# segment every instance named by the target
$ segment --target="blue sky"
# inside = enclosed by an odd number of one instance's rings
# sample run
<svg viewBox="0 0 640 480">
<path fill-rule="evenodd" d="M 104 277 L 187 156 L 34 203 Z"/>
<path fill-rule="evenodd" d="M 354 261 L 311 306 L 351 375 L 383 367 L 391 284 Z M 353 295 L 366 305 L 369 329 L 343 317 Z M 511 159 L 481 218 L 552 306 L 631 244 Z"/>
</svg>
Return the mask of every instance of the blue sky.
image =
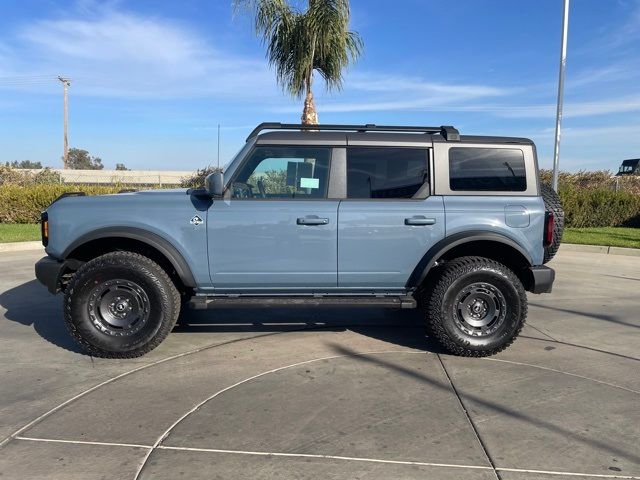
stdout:
<svg viewBox="0 0 640 480">
<path fill-rule="evenodd" d="M 69 146 L 84 148 L 101 157 L 108 169 L 120 162 L 137 169 L 193 169 L 216 163 L 216 125 L 222 124 L 221 164 L 240 148 L 248 132 L 260 121 L 299 122 L 302 102 L 281 93 L 264 59 L 264 50 L 254 35 L 248 18 L 233 16 L 229 0 L 129 0 L 125 1 L 3 0 L 0 26 L 0 162 L 28 159 L 59 168 L 62 145 L 62 87 L 54 78 L 59 74 L 71 77 Z M 367 123 L 427 125 L 453 124 L 467 134 L 528 136 L 536 141 L 542 167 L 551 166 L 562 5 L 561 0 L 351 0 L 352 26 L 365 40 L 365 55 L 346 72 L 344 91 L 327 94 L 320 79 L 316 81 L 316 98 L 321 123 Z M 640 157 L 640 0 L 572 0 L 561 166 L 568 170 L 616 169 L 623 158 Z"/>
</svg>

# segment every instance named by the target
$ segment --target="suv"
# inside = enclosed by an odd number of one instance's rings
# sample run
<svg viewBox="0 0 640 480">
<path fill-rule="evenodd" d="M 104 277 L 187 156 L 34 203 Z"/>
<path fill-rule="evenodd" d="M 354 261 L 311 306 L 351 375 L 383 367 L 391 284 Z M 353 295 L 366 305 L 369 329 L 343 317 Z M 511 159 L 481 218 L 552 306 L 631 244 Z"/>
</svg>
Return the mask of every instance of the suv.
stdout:
<svg viewBox="0 0 640 480">
<path fill-rule="evenodd" d="M 42 215 L 42 235 L 47 255 L 35 265 L 36 276 L 53 293 L 64 292 L 64 317 L 70 333 L 92 356 L 125 358 L 141 356 L 156 347 L 171 332 L 183 306 L 200 309 L 222 306 L 371 306 L 422 309 L 428 334 L 454 355 L 485 356 L 501 351 L 512 343 L 524 325 L 527 311 L 527 292 L 550 293 L 555 271 L 543 265 L 554 255 L 560 239 L 563 217 L 557 195 L 539 182 L 535 145 L 525 138 L 463 136 L 453 127 L 408 127 L 365 125 L 308 125 L 264 123 L 256 127 L 226 170 L 208 175 L 204 188 L 143 191 L 101 196 L 67 194 L 53 202 Z"/>
</svg>

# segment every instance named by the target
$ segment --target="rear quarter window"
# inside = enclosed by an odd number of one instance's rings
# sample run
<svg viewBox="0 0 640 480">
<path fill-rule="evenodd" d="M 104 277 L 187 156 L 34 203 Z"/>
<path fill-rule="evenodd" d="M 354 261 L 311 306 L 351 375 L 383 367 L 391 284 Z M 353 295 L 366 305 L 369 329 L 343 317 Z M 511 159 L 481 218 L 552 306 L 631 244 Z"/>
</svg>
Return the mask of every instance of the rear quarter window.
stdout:
<svg viewBox="0 0 640 480">
<path fill-rule="evenodd" d="M 454 147 L 449 150 L 449 160 L 450 190 L 455 191 L 506 191 L 513 192 L 525 191 L 527 187 L 524 155 L 521 149 L 496 148 Z"/>
</svg>

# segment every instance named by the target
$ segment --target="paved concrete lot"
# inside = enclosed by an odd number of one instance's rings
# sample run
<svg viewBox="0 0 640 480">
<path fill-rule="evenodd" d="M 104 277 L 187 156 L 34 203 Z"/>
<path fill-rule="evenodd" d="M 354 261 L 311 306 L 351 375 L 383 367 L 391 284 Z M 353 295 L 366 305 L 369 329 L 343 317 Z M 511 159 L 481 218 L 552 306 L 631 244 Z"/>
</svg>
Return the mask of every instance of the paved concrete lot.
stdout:
<svg viewBox="0 0 640 480">
<path fill-rule="evenodd" d="M 0 477 L 4 479 L 177 479 L 313 479 L 459 479 L 640 478 L 640 258 L 563 251 L 552 264 L 559 274 L 553 295 L 532 296 L 528 324 L 519 340 L 503 354 L 487 359 L 464 359 L 443 354 L 424 337 L 419 316 L 413 311 L 359 310 L 225 310 L 188 313 L 189 326 L 179 326 L 151 355 L 131 361 L 93 359 L 80 352 L 65 332 L 61 314 L 61 297 L 53 297 L 33 279 L 33 264 L 42 254 L 31 252 L 0 254 L 0 442 Z"/>
</svg>

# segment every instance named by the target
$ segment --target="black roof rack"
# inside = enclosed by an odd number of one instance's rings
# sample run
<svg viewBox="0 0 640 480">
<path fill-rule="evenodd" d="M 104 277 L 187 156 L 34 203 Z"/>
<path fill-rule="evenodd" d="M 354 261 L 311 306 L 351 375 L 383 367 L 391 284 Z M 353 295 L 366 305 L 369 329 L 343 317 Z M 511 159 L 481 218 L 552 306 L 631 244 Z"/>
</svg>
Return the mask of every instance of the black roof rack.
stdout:
<svg viewBox="0 0 640 480">
<path fill-rule="evenodd" d="M 263 130 L 302 130 L 325 131 L 346 131 L 367 132 L 371 131 L 378 132 L 395 132 L 428 133 L 439 133 L 448 141 L 460 141 L 460 136 L 459 131 L 452 126 L 429 127 L 421 126 L 387 126 L 371 124 L 361 125 L 345 125 L 325 124 L 315 125 L 293 124 L 285 124 L 277 122 L 265 122 L 258 125 L 250 134 L 247 139 L 248 141 L 255 137 Z"/>
</svg>

